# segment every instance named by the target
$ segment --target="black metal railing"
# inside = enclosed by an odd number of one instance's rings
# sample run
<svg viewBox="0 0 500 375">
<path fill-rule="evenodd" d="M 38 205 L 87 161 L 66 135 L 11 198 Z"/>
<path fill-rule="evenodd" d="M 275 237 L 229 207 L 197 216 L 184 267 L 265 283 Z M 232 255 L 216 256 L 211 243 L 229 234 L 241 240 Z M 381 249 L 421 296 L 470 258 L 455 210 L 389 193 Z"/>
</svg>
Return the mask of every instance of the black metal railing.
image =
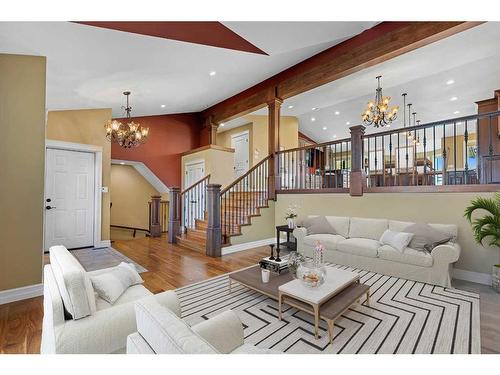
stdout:
<svg viewBox="0 0 500 375">
<path fill-rule="evenodd" d="M 500 166 L 500 156 L 495 153 L 495 145 L 498 140 L 498 119 L 500 111 L 468 116 L 374 133 L 363 136 L 363 152 L 362 159 L 368 187 L 393 186 L 449 185 L 481 184 L 498 183 Z"/>
<path fill-rule="evenodd" d="M 228 242 L 228 237 L 240 233 L 240 226 L 249 223 L 250 217 L 258 213 L 259 208 L 267 206 L 269 197 L 269 163 L 272 161 L 271 156 L 267 156 L 243 175 L 222 190 L 220 196 L 220 207 L 222 238 L 224 243 Z"/>
<path fill-rule="evenodd" d="M 210 174 L 209 174 L 198 181 L 181 192 L 181 227 L 194 229 L 195 227 L 196 220 L 204 220 L 207 206 L 207 188 L 210 178 Z"/>
<path fill-rule="evenodd" d="M 351 156 L 351 139 L 347 138 L 319 144 L 281 151 L 277 152 L 280 182 L 279 190 L 308 190 L 331 189 L 346 189 L 350 186 Z"/>
</svg>

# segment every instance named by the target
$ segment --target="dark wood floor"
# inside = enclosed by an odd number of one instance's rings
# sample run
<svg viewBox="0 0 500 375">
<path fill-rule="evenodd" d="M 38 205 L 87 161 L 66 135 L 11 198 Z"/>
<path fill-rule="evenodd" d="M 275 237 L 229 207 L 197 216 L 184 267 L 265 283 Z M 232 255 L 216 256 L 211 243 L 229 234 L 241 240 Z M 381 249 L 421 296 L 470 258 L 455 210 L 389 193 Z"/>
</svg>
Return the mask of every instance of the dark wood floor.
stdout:
<svg viewBox="0 0 500 375">
<path fill-rule="evenodd" d="M 211 258 L 195 251 L 186 250 L 177 246 L 168 244 L 165 239 L 142 238 L 134 240 L 122 240 L 113 242 L 113 247 L 131 259 L 145 267 L 149 271 L 141 274 L 145 282 L 145 286 L 155 294 L 165 290 L 173 289 L 252 265 L 268 253 L 268 247 L 263 247 L 224 256 L 220 258 Z M 42 297 L 7 304 L 0 306 L 0 353 L 39 353 L 43 312 Z M 487 286 L 458 280 L 453 282 L 456 288 L 476 292 L 481 295 L 481 327 L 482 353 L 500 353 L 500 295 Z"/>
</svg>

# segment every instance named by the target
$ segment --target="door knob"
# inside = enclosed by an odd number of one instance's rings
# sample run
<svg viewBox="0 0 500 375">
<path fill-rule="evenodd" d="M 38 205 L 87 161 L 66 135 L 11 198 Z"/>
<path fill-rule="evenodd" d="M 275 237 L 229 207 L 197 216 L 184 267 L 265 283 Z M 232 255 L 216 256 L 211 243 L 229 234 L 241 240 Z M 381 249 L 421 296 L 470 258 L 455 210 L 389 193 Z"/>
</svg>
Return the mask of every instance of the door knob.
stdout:
<svg viewBox="0 0 500 375">
<path fill-rule="evenodd" d="M 57 207 L 48 206 L 44 207 L 48 210 L 54 209 Z"/>
</svg>

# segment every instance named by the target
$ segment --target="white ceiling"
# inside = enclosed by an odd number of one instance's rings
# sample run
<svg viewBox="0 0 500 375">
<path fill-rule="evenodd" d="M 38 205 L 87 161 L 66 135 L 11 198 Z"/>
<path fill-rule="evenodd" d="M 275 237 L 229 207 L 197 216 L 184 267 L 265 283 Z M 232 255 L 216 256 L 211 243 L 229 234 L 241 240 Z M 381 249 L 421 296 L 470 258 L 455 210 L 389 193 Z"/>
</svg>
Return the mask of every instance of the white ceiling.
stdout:
<svg viewBox="0 0 500 375">
<path fill-rule="evenodd" d="M 493 97 L 494 90 L 500 89 L 500 22 L 489 22 L 479 26 L 356 73 L 292 98 L 283 103 L 283 114 L 299 117 L 299 127 L 302 132 L 319 142 L 331 141 L 335 135 L 339 138 L 349 137 L 349 126 L 361 124 L 361 114 L 366 107 L 366 103 L 374 98 L 377 75 L 382 75 L 383 93 L 392 97 L 391 105 L 400 105 L 400 117 L 392 126 L 400 128 L 403 124 L 402 109 L 403 105 L 401 93 L 408 92 L 407 103 L 411 102 L 419 120 L 423 123 L 463 116 L 477 113 L 477 107 L 474 102 Z M 367 132 L 381 131 L 369 126 Z M 257 112 L 261 115 L 266 113 L 266 109 Z M 453 84 L 446 84 L 450 80 L 454 80 Z M 457 97 L 456 101 L 449 101 L 453 97 Z M 293 109 L 288 109 L 288 105 L 293 105 Z M 311 122 L 313 116 L 317 121 Z M 313 107 L 319 108 L 312 112 Z"/>
<path fill-rule="evenodd" d="M 168 113 L 197 112 L 225 99 L 313 55 L 373 26 L 375 22 L 224 22 L 226 26 L 269 54 L 268 56 L 99 28 L 67 22 L 0 22 L 0 53 L 26 54 L 47 56 L 47 110 L 112 107 L 114 116 L 124 115 L 121 107 L 124 103 L 123 91 L 132 90 L 131 103 L 134 116 Z M 213 78 L 208 75 L 210 71 L 218 72 Z"/>
</svg>

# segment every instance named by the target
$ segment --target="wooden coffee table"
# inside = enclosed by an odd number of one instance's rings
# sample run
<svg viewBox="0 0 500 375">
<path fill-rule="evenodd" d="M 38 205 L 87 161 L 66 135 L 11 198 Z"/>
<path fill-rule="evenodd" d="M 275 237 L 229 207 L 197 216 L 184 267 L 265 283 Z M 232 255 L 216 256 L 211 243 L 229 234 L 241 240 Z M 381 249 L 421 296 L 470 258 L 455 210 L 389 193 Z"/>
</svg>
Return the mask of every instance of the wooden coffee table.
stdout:
<svg viewBox="0 0 500 375">
<path fill-rule="evenodd" d="M 315 316 L 315 337 L 319 339 L 319 318 L 327 322 L 330 343 L 333 339 L 334 321 L 355 303 L 359 303 L 362 296 L 366 295 L 367 304 L 369 305 L 369 286 L 359 283 L 359 277 L 349 278 L 345 272 L 350 272 L 327 266 L 328 272 L 325 284 L 315 290 L 302 286 L 301 281 L 293 278 L 288 272 L 279 275 L 271 273 L 269 283 L 263 283 L 261 277 L 261 270 L 259 265 L 229 274 L 229 291 L 231 292 L 231 282 L 236 282 L 278 301 L 279 309 L 279 319 L 281 320 L 282 304 L 286 304 Z"/>
</svg>

